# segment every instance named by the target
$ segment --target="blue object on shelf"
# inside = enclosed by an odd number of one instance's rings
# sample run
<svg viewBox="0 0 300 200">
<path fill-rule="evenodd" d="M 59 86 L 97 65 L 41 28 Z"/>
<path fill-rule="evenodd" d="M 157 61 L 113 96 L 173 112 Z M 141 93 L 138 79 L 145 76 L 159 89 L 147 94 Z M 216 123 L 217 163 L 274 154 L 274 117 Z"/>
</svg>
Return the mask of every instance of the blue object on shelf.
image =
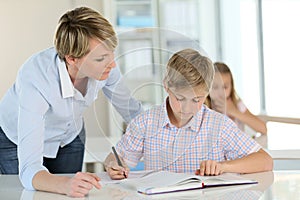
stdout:
<svg viewBox="0 0 300 200">
<path fill-rule="evenodd" d="M 153 20 L 150 16 L 130 16 L 132 17 L 126 16 L 127 17 L 123 16 L 121 17 L 119 17 L 117 22 L 118 26 L 125 27 L 150 27 L 154 25 Z"/>
</svg>

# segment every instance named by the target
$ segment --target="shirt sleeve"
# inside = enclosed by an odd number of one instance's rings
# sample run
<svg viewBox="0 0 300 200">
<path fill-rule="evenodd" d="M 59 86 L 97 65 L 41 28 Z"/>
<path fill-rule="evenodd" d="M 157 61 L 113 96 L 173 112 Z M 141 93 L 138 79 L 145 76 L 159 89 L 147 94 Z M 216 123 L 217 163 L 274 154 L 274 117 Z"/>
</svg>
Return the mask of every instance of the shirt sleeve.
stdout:
<svg viewBox="0 0 300 200">
<path fill-rule="evenodd" d="M 43 170 L 47 170 L 43 165 L 44 134 L 44 115 L 48 109 L 48 104 L 41 93 L 36 86 L 40 85 L 34 80 L 34 76 L 28 74 L 31 73 L 27 71 L 26 73 L 20 73 L 17 81 L 19 96 L 19 104 L 18 139 L 18 148 L 19 170 L 19 174 L 20 180 L 22 184 L 26 189 L 30 190 L 34 190 L 32 183 L 32 179 L 37 172 Z"/>
<path fill-rule="evenodd" d="M 144 116 L 140 115 L 131 122 L 128 126 L 126 130 L 126 133 L 122 136 L 121 140 L 117 143 L 116 148 L 116 149 L 118 153 L 125 161 L 130 167 L 135 167 L 140 160 L 143 156 L 144 150 L 145 130 L 146 130 L 143 121 L 143 117 Z"/>
<path fill-rule="evenodd" d="M 135 117 L 140 113 L 143 111 L 141 103 L 134 98 L 132 96 L 130 91 L 126 86 L 118 67 L 117 67 L 112 70 L 110 75 L 107 81 L 105 86 L 102 89 L 104 94 L 109 100 L 115 108 L 120 114 L 122 116 L 126 123 L 128 123 Z"/>
<path fill-rule="evenodd" d="M 234 160 L 248 155 L 254 152 L 257 152 L 261 147 L 259 144 L 245 133 L 240 130 L 233 121 L 228 118 L 226 118 L 224 123 L 224 127 L 222 131 L 221 138 L 221 142 L 223 146 L 225 157 L 228 160 Z"/>
</svg>

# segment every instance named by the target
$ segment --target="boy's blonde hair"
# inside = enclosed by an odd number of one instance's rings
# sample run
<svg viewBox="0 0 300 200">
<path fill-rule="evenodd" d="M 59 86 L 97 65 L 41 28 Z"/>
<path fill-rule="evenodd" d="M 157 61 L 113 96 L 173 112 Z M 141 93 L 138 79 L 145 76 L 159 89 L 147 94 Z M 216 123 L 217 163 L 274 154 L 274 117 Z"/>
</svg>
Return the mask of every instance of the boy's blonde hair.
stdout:
<svg viewBox="0 0 300 200">
<path fill-rule="evenodd" d="M 111 24 L 99 13 L 95 11 L 90 8 L 84 7 L 80 7 L 73 10 L 66 12 L 60 19 L 56 31 L 54 41 L 55 47 L 57 51 L 60 58 L 63 59 L 67 54 L 76 58 L 80 58 L 89 53 L 89 39 L 93 38 L 98 40 L 104 43 L 108 49 L 114 50 L 117 45 L 117 38 L 114 30 Z"/>
<path fill-rule="evenodd" d="M 209 92 L 211 88 L 214 75 L 214 70 L 212 61 L 206 57 L 201 55 L 198 51 L 191 49 L 185 49 L 175 53 L 169 60 L 167 65 L 166 74 L 164 78 L 164 83 L 166 87 L 170 88 L 174 87 L 175 88 L 180 89 L 188 87 L 192 87 L 193 88 L 198 86 L 202 86 L 205 91 Z"/>
</svg>

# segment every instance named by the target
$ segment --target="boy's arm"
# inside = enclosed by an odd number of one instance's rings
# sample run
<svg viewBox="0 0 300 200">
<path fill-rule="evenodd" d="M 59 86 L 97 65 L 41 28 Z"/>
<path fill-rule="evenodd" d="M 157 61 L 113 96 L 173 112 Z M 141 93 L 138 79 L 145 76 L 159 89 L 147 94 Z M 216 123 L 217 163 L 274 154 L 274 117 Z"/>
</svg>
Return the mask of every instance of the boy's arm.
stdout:
<svg viewBox="0 0 300 200">
<path fill-rule="evenodd" d="M 226 161 L 222 163 L 224 171 L 224 172 L 245 173 L 253 173 L 273 170 L 273 160 L 271 156 L 262 149 L 258 151 L 250 154 L 244 157 L 235 160 L 227 161 Z"/>
<path fill-rule="evenodd" d="M 98 189 L 102 188 L 101 187 L 99 183 L 100 178 L 94 174 L 90 173 L 84 173 L 80 172 L 76 173 L 73 177 L 62 176 L 58 176 L 50 173 L 44 170 L 35 174 L 32 181 L 33 187 L 37 190 L 50 192 L 68 195 L 68 196 L 73 197 L 83 197 L 88 194 L 88 193 L 94 186 Z"/>
<path fill-rule="evenodd" d="M 195 174 L 202 175 L 218 175 L 226 172 L 233 173 L 253 173 L 267 171 L 271 171 L 273 168 L 273 160 L 269 154 L 267 153 L 262 149 L 261 149 L 257 152 L 255 152 L 248 155 L 244 157 L 233 160 L 221 162 L 212 161 L 212 160 L 203 161 L 200 166 L 200 169 L 196 170 Z"/>
</svg>

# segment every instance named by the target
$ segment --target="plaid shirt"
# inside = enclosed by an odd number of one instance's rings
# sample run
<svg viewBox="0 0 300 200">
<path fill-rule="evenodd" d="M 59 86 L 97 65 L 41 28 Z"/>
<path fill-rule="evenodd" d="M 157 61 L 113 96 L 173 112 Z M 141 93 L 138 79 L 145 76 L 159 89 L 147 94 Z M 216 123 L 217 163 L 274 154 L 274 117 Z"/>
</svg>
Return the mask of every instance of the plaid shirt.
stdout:
<svg viewBox="0 0 300 200">
<path fill-rule="evenodd" d="M 201 161 L 206 160 L 214 160 L 218 162 L 226 160 L 232 160 L 243 157 L 253 152 L 258 151 L 261 147 L 259 144 L 239 129 L 233 121 L 227 117 L 210 109 L 203 105 L 199 112 L 192 118 L 188 124 L 183 127 L 178 128 L 170 123 L 167 113 L 166 104 L 166 100 L 164 104 L 155 107 L 141 114 L 131 121 L 127 128 L 126 132 L 116 146 L 116 149 L 129 166 L 135 166 L 143 156 L 144 162 L 145 170 L 165 170 L 177 172 L 193 173 L 195 170 L 200 168 Z"/>
</svg>

